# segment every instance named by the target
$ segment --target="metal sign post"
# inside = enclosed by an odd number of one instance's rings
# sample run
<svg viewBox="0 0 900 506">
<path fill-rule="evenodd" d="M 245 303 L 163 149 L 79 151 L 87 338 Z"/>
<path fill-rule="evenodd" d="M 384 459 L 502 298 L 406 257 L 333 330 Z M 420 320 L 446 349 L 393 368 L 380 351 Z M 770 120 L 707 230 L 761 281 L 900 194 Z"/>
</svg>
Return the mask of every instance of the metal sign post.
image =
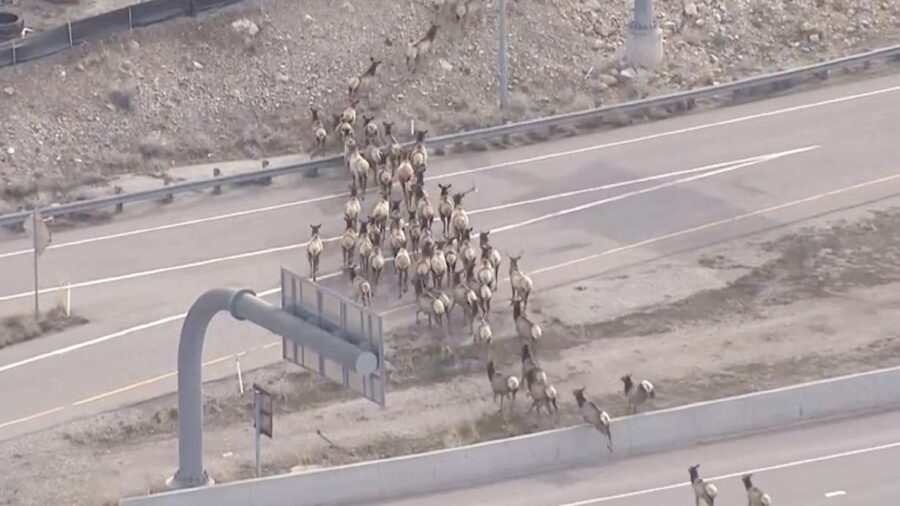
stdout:
<svg viewBox="0 0 900 506">
<path fill-rule="evenodd" d="M 257 479 L 261 476 L 260 442 L 261 434 L 273 439 L 273 412 L 272 395 L 260 386 L 254 383 L 253 386 L 253 404 L 255 439 L 255 465 Z"/>
</svg>

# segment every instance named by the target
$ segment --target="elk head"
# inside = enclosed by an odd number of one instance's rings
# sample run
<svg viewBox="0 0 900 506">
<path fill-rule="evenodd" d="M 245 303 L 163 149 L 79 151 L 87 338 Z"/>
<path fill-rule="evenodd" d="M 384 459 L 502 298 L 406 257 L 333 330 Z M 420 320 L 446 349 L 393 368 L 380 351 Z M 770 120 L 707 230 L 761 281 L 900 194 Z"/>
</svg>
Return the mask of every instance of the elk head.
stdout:
<svg viewBox="0 0 900 506">
<path fill-rule="evenodd" d="M 383 121 L 382 120 L 382 124 L 385 130 L 386 135 L 388 136 L 392 135 L 392 132 L 393 122 Z"/>
<path fill-rule="evenodd" d="M 415 135 L 417 143 L 423 143 L 426 136 L 428 132 L 427 128 L 426 130 L 417 130 L 415 131 Z"/>
<path fill-rule="evenodd" d="M 438 185 L 440 189 L 440 193 L 441 197 L 446 197 L 449 195 L 449 191 L 452 186 L 452 184 L 448 184 L 444 185 L 439 183 Z"/>
<path fill-rule="evenodd" d="M 319 234 L 319 231 L 322 225 L 321 224 L 315 225 L 310 224 L 311 230 L 312 235 L 315 236 Z"/>
<path fill-rule="evenodd" d="M 364 126 L 368 126 L 374 119 L 374 116 L 369 116 L 363 115 L 362 117 Z"/>
</svg>

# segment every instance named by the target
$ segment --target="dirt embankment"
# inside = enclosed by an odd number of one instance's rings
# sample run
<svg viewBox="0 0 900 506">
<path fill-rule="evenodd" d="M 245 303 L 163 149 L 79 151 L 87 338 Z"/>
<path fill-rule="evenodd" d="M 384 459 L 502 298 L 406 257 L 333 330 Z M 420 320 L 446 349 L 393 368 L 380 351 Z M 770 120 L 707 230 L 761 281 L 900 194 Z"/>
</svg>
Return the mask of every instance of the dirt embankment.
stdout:
<svg viewBox="0 0 900 506">
<path fill-rule="evenodd" d="M 370 91 L 363 95 L 360 112 L 395 122 L 405 137 L 410 120 L 436 134 L 495 124 L 499 119 L 496 104 L 496 9 L 493 2 L 480 0 L 461 28 L 446 10 L 436 13 L 433 0 L 348 2 L 275 0 L 251 0 L 197 19 L 183 18 L 86 45 L 51 58 L 0 70 L 0 104 L 5 114 L 0 133 L 0 209 L 12 208 L 38 193 L 45 202 L 77 199 L 80 186 L 101 184 L 112 176 L 130 173 L 161 174 L 176 164 L 309 152 L 313 145 L 308 115 L 310 105 L 320 107 L 328 119 L 346 105 L 346 80 L 363 72 L 371 56 L 383 60 Z M 896 41 L 900 35 L 900 2 L 863 0 L 799 0 L 791 2 L 748 0 L 657 2 L 657 18 L 666 35 L 666 66 L 654 75 L 623 68 L 621 61 L 631 5 L 594 0 L 510 1 L 510 71 L 512 119 L 521 119 L 608 104 L 656 93 L 705 85 L 806 63 Z M 423 35 L 434 18 L 441 25 L 430 55 L 415 74 L 405 68 L 406 44 Z"/>
</svg>

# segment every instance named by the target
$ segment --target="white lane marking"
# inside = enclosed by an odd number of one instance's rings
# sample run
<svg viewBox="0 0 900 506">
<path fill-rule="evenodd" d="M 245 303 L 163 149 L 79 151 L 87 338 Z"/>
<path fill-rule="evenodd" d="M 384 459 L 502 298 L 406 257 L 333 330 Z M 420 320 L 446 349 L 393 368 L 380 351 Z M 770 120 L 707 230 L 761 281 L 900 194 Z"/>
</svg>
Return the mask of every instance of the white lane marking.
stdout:
<svg viewBox="0 0 900 506">
<path fill-rule="evenodd" d="M 846 491 L 840 490 L 835 491 L 829 492 L 825 494 L 825 497 L 830 499 L 830 498 L 842 496 L 846 495 Z"/>
<path fill-rule="evenodd" d="M 75 283 L 64 286 L 75 289 L 111 283 L 160 274 L 206 266 L 234 260 L 239 260 L 277 253 L 305 247 L 309 241 L 292 244 L 198 261 L 177 265 L 151 269 Z M 8 301 L 33 296 L 34 290 L 15 294 L 0 296 L 0 302 Z M 763 155 L 750 159 L 753 163 L 746 163 L 741 167 L 770 160 L 774 156 L 789 152 L 778 153 Z M 689 170 L 694 172 L 724 165 L 730 165 L 741 161 L 736 160 L 731 162 L 724 162 Z M 613 184 L 620 187 L 629 184 L 637 184 L 647 178 L 640 178 Z M 60 290 L 63 286 L 40 288 L 38 294 L 44 294 Z M 562 198 L 570 196 L 571 192 L 547 196 L 543 199 Z M 324 243 L 340 241 L 342 235 L 322 239 Z M 667 177 L 671 175 L 685 173 L 685 170 L 658 175 L 658 178 Z M 518 201 L 504 205 L 508 207 L 521 205 Z M 480 209 L 471 211 L 471 213 L 484 212 Z"/>
<path fill-rule="evenodd" d="M 437 180 L 504 168 L 511 166 L 538 162 L 550 159 L 617 147 L 724 126 L 810 109 L 856 100 L 893 92 L 900 91 L 900 85 L 861 93 L 760 113 L 653 134 L 581 148 L 499 163 L 481 167 L 431 176 L 427 180 Z M 61 248 L 182 227 L 288 208 L 337 198 L 346 197 L 349 193 L 337 193 L 314 198 L 301 200 L 190 220 L 119 233 L 51 245 L 48 249 Z M 0 259 L 20 255 L 32 253 L 31 248 L 0 254 Z"/>
<path fill-rule="evenodd" d="M 618 195 L 550 213 L 526 220 L 492 229 L 491 234 L 495 234 L 519 228 L 543 221 L 563 216 L 620 200 L 690 182 L 737 170 L 790 155 L 810 151 L 818 148 L 821 146 L 810 146 L 767 156 L 761 159 L 686 177 Z"/>
<path fill-rule="evenodd" d="M 742 476 L 749 473 L 755 474 L 827 461 L 897 448 L 900 447 L 900 442 L 892 443 L 817 457 L 752 469 L 706 478 L 707 481 L 718 481 Z M 650 494 L 690 486 L 690 482 L 685 481 L 679 483 L 614 495 L 561 504 L 557 506 L 584 506 Z"/>
<path fill-rule="evenodd" d="M 720 220 L 615 248 L 577 259 L 531 271 L 533 275 L 559 269 L 581 262 L 633 249 L 657 242 L 749 218 L 792 207 L 850 191 L 900 179 L 900 172 L 892 175 L 851 185 L 808 197 L 761 209 L 730 218 Z M 155 325 L 145 324 L 95 339 L 84 345 L 75 345 L 69 348 L 82 348 L 120 337 Z M 71 351 L 70 349 L 66 351 L 56 351 L 27 359 L 0 367 L 0 373 L 33 362 Z M 415 306 L 415 304 L 408 304 L 378 313 L 383 316 Z M 280 286 L 257 294 L 261 297 L 280 292 Z M 156 326 L 172 320 L 185 317 L 186 313 L 162 320 L 157 320 Z M 323 276 L 322 279 L 339 276 L 340 270 Z M 503 281 L 508 281 L 508 275 Z"/>
<path fill-rule="evenodd" d="M 96 338 L 38 355 L 33 356 L 16 362 L 0 366 L 0 373 L 15 369 L 23 366 L 32 363 L 56 356 L 70 353 L 77 350 L 89 347 L 105 342 L 113 340 L 144 330 L 183 319 L 187 313 L 181 313 L 138 325 Z M 281 291 L 279 287 L 258 293 L 258 297 L 264 297 Z"/>
<path fill-rule="evenodd" d="M 892 175 L 833 190 L 808 197 L 776 205 L 708 223 L 618 247 L 594 254 L 531 271 L 530 274 L 535 275 L 559 269 L 583 262 L 588 261 L 629 250 L 638 248 L 673 238 L 732 223 L 787 208 L 807 203 L 854 190 L 900 179 L 900 172 Z"/>
</svg>

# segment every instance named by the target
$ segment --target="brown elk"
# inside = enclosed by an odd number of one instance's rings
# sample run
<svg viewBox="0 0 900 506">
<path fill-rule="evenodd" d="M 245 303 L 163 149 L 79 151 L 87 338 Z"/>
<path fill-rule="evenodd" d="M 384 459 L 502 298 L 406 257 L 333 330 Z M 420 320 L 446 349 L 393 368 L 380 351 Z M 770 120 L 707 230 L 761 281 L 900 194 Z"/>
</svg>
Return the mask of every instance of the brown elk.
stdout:
<svg viewBox="0 0 900 506">
<path fill-rule="evenodd" d="M 407 68 L 414 73 L 418 68 L 420 62 L 430 51 L 433 42 L 437 34 L 439 26 L 432 22 L 432 23 L 425 35 L 414 41 L 408 45 L 406 53 L 406 60 Z"/>
<path fill-rule="evenodd" d="M 468 194 L 476 190 L 474 183 L 471 189 L 460 193 L 454 193 L 452 197 L 453 199 L 454 209 L 451 215 L 451 223 L 455 237 L 462 243 L 462 236 L 464 231 L 469 228 L 469 220 L 466 212 L 463 206 L 463 198 Z"/>
<path fill-rule="evenodd" d="M 324 246 L 319 234 L 321 224 L 316 225 L 310 225 L 311 229 L 311 238 L 307 244 L 307 252 L 310 276 L 313 281 L 316 281 L 319 265 L 320 257 L 324 248 Z"/>
<path fill-rule="evenodd" d="M 310 108 L 312 119 L 312 129 L 316 142 L 316 151 L 321 154 L 323 152 L 327 138 L 327 132 L 319 116 L 317 108 Z"/>
<path fill-rule="evenodd" d="M 429 130 L 416 130 L 415 132 L 416 142 L 413 147 L 410 154 L 410 162 L 413 168 L 418 172 L 425 169 L 427 166 L 428 152 L 424 140 Z"/>
<path fill-rule="evenodd" d="M 363 306 L 371 308 L 372 287 L 368 280 L 367 280 L 359 274 L 359 267 L 355 265 L 351 265 L 349 272 L 350 279 L 355 291 L 355 299 L 357 302 L 362 301 Z"/>
<path fill-rule="evenodd" d="M 450 195 L 450 190 L 453 184 L 448 184 L 444 185 L 439 183 L 438 185 L 440 189 L 440 200 L 438 206 L 438 213 L 442 223 L 443 233 L 446 237 L 450 232 L 450 225 L 451 217 L 454 207 Z"/>
<path fill-rule="evenodd" d="M 348 81 L 348 97 L 353 98 L 357 95 L 360 90 L 367 89 L 371 81 L 375 76 L 378 66 L 383 62 L 370 56 L 370 64 L 364 72 L 358 76 L 350 78 Z"/>
<path fill-rule="evenodd" d="M 520 270 L 519 265 L 519 260 L 523 257 L 523 252 L 516 256 L 508 255 L 510 264 L 509 272 L 511 289 L 513 298 L 520 298 L 522 301 L 523 309 L 527 309 L 528 300 L 533 288 L 533 281 L 529 276 Z"/>
<path fill-rule="evenodd" d="M 357 243 L 358 235 L 355 224 L 355 219 L 349 219 L 345 217 L 346 228 L 341 240 L 341 246 L 343 254 L 343 266 L 348 269 L 351 266 Z"/>
<path fill-rule="evenodd" d="M 395 171 L 399 166 L 404 156 L 404 151 L 401 145 L 393 133 L 393 122 L 382 122 L 384 129 L 384 134 L 389 141 L 388 154 L 389 152 L 390 167 L 392 172 L 392 176 L 395 175 Z"/>
</svg>

